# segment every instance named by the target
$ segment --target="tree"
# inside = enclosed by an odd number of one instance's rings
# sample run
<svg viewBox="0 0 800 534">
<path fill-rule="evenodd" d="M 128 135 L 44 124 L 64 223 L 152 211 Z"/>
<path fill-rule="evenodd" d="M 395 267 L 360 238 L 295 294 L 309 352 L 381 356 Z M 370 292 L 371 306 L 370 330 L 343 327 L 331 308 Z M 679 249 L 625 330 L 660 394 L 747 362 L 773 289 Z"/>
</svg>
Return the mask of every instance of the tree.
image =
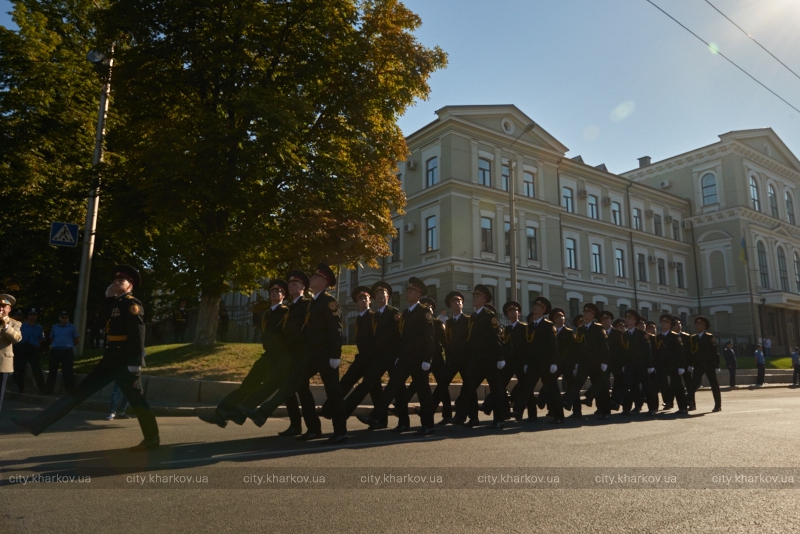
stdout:
<svg viewBox="0 0 800 534">
<path fill-rule="evenodd" d="M 199 287 L 201 298 L 196 344 L 213 344 L 220 295 L 232 287 L 252 291 L 260 280 L 291 267 L 310 267 L 318 261 L 350 264 L 360 260 L 374 265 L 376 257 L 388 254 L 386 236 L 392 234 L 391 209 L 401 210 L 406 200 L 393 173 L 396 161 L 405 159 L 407 147 L 395 120 L 417 98 L 427 98 L 429 74 L 447 64 L 442 50 L 422 47 L 411 34 L 421 20 L 397 1 L 317 0 L 113 0 L 98 16 L 99 41 L 107 51 L 115 42 L 114 101 L 119 127 L 109 132 L 108 147 L 112 158 L 106 171 L 114 232 L 133 243 L 163 289 L 188 294 Z"/>
</svg>

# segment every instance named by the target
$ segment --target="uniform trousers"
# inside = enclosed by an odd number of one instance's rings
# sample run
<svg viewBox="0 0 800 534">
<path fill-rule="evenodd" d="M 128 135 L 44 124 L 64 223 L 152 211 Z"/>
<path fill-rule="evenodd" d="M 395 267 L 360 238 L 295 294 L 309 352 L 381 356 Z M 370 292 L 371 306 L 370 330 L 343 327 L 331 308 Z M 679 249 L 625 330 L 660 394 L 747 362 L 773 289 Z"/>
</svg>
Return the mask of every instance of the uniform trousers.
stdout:
<svg viewBox="0 0 800 534">
<path fill-rule="evenodd" d="M 657 411 L 658 407 L 658 399 L 652 384 L 651 377 L 646 368 L 636 365 L 630 365 L 626 367 L 625 377 L 624 398 L 622 405 L 623 412 L 630 412 L 631 406 L 635 403 L 640 406 L 639 402 L 640 396 L 643 396 L 649 410 L 653 411 Z"/>
<path fill-rule="evenodd" d="M 433 428 L 432 396 L 429 379 L 430 371 L 423 370 L 421 366 L 422 362 L 416 358 L 407 358 L 401 357 L 390 374 L 390 378 L 379 402 L 375 407 L 372 417 L 383 422 L 387 417 L 388 407 L 392 400 L 395 399 L 395 406 L 400 425 L 409 426 L 408 411 L 408 398 L 416 391 L 420 404 L 420 422 L 423 427 Z M 406 381 L 410 376 L 411 386 L 406 390 Z"/>
<path fill-rule="evenodd" d="M 62 368 L 64 390 L 69 391 L 75 387 L 75 380 L 73 368 L 74 358 L 74 353 L 72 348 L 51 348 L 49 354 L 49 370 L 45 390 L 46 394 L 52 393 L 55 387 L 59 366 Z"/>
<path fill-rule="evenodd" d="M 377 357 L 370 357 L 358 355 L 339 381 L 342 394 L 346 398 L 358 381 L 365 378 Z M 382 396 L 382 388 L 379 376 L 377 381 L 374 380 L 369 390 L 374 407 Z M 322 407 L 322 413 L 326 416 L 330 416 L 330 402 L 326 400 Z M 346 403 L 345 405 L 345 414 L 348 418 L 352 412 L 348 411 Z M 363 400 L 363 396 L 359 401 Z"/>
<path fill-rule="evenodd" d="M 579 364 L 577 374 L 570 388 L 565 395 L 565 401 L 575 407 L 579 402 L 580 390 L 587 379 L 591 379 L 591 388 L 594 392 L 595 401 L 598 409 L 602 414 L 610 414 L 610 406 L 609 387 L 607 374 L 601 370 L 600 364 Z"/>
<path fill-rule="evenodd" d="M 490 393 L 495 394 L 495 405 L 493 411 L 493 421 L 498 422 L 504 421 L 508 408 L 508 401 L 505 389 L 501 383 L 497 367 L 497 361 L 493 358 L 482 357 L 466 361 L 466 374 L 462 374 L 463 381 L 461 393 L 456 403 L 456 419 L 464 420 L 467 416 L 471 418 L 478 418 L 478 406 L 477 389 L 485 379 L 489 383 Z"/>
<path fill-rule="evenodd" d="M 679 409 L 683 409 L 688 408 L 688 402 L 684 386 L 682 380 L 677 368 L 671 369 L 657 369 L 657 373 L 659 380 L 659 388 L 661 392 L 664 403 L 668 405 L 673 404 L 673 399 L 676 401 Z"/>
<path fill-rule="evenodd" d="M 42 369 L 39 359 L 39 348 L 28 343 L 20 344 L 13 346 L 14 356 L 14 377 L 20 392 L 23 392 L 25 387 L 25 376 L 27 365 L 31 366 L 33 377 L 39 391 L 45 391 L 46 387 Z"/>
<path fill-rule="evenodd" d="M 708 379 L 709 384 L 712 390 L 712 394 L 715 402 L 715 407 L 721 407 L 721 395 L 716 373 L 714 369 L 701 369 L 695 368 L 694 372 L 693 381 L 692 401 L 694 401 L 694 393 L 701 385 L 704 374 Z"/>
<path fill-rule="evenodd" d="M 560 420 L 564 419 L 563 407 L 560 396 L 558 392 L 557 373 L 549 373 L 549 366 L 545 367 L 539 365 L 529 364 L 527 369 L 524 373 L 521 385 L 518 389 L 518 394 L 515 400 L 515 411 L 521 413 L 521 409 L 527 405 L 529 419 L 537 419 L 537 404 L 534 400 L 534 390 L 537 383 L 542 380 L 542 387 L 539 393 L 540 398 L 544 398 L 549 411 L 556 420 Z"/>
<path fill-rule="evenodd" d="M 452 405 L 449 388 L 454 377 L 460 373 L 463 379 L 466 369 L 466 360 L 462 357 L 448 357 L 444 362 L 444 364 L 438 376 L 435 374 L 437 385 L 433 393 L 433 412 L 435 413 L 440 403 L 442 404 L 442 417 L 446 419 L 452 418 Z"/>
</svg>

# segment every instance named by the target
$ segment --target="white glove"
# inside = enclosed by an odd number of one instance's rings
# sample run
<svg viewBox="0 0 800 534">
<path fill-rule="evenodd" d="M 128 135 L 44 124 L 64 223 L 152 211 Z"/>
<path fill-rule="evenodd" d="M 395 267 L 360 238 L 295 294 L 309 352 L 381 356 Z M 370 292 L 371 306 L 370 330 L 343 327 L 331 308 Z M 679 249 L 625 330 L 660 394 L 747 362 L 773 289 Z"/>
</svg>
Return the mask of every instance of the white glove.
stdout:
<svg viewBox="0 0 800 534">
<path fill-rule="evenodd" d="M 693 366 L 688 366 L 688 370 L 690 373 L 693 372 L 694 369 Z"/>
<path fill-rule="evenodd" d="M 114 284 L 112 284 L 108 286 L 105 292 L 105 298 L 114 297 L 115 295 L 112 289 L 113 285 Z"/>
<path fill-rule="evenodd" d="M 608 367 L 607 364 L 603 363 L 602 363 L 600 367 L 601 367 L 601 371 L 604 372 L 606 371 Z"/>
<path fill-rule="evenodd" d="M 683 375 L 685 373 L 685 369 L 681 368 L 678 369 L 678 374 L 681 375 Z"/>
<path fill-rule="evenodd" d="M 431 366 L 430 363 L 426 362 L 422 362 L 421 367 L 423 371 L 429 371 Z"/>
<path fill-rule="evenodd" d="M 524 365 L 523 369 L 524 373 L 527 373 L 528 367 L 528 365 Z"/>
<path fill-rule="evenodd" d="M 579 365 L 576 365 L 572 373 L 575 378 L 577 376 L 578 366 Z"/>
<path fill-rule="evenodd" d="M 557 365 L 553 364 L 552 363 L 549 369 L 551 374 L 552 374 L 556 373 L 557 369 Z"/>
<path fill-rule="evenodd" d="M 648 374 L 652 374 L 655 370 L 655 369 L 651 367 L 652 368 L 647 368 L 647 372 Z"/>
<path fill-rule="evenodd" d="M 336 369 L 339 367 L 341 360 L 342 359 L 336 359 L 333 358 L 329 359 L 329 365 L 332 367 L 330 368 Z"/>
<path fill-rule="evenodd" d="M 502 370 L 505 366 L 506 364 L 505 360 L 501 360 L 497 362 L 497 368 L 498 370 Z"/>
<path fill-rule="evenodd" d="M 720 373 L 720 369 L 718 368 L 716 368 L 715 371 L 716 374 L 719 374 Z"/>
<path fill-rule="evenodd" d="M 140 372 L 141 370 L 141 366 L 128 366 L 127 368 L 129 372 L 134 373 Z"/>
</svg>

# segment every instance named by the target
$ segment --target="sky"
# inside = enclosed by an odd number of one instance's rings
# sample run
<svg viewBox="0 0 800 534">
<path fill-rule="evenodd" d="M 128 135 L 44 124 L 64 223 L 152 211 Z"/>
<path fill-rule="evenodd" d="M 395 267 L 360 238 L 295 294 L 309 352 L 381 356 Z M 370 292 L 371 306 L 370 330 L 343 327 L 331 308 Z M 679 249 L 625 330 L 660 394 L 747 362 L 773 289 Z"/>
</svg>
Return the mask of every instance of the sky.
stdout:
<svg viewBox="0 0 800 534">
<path fill-rule="evenodd" d="M 415 35 L 424 46 L 440 46 L 448 55 L 449 67 L 431 75 L 429 100 L 416 102 L 398 121 L 407 136 L 437 118 L 434 111 L 448 105 L 513 104 L 570 149 L 567 156 L 581 155 L 588 165 L 606 164 L 610 172 L 621 173 L 637 167 L 637 157 L 650 156 L 654 162 L 719 141 L 717 136 L 735 130 L 771 127 L 796 156 L 800 157 L 800 114 L 725 60 L 717 50 L 800 110 L 800 79 L 781 65 L 703 0 L 651 0 L 713 46 L 708 47 L 645 0 L 405 0 L 405 5 L 423 19 Z M 800 0 L 708 0 L 794 71 L 800 74 Z M 6 13 L 12 8 L 7 0 L 0 0 L 0 25 L 14 27 Z"/>
</svg>

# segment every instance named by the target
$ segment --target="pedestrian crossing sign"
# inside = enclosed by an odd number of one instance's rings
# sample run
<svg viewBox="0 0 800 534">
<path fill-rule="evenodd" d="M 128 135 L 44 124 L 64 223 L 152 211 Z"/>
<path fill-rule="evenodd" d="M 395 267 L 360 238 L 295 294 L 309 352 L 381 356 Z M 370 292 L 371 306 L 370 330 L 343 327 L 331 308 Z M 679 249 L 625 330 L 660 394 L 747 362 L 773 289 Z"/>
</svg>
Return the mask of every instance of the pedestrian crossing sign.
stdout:
<svg viewBox="0 0 800 534">
<path fill-rule="evenodd" d="M 49 245 L 75 247 L 77 246 L 78 230 L 78 226 L 79 225 L 61 222 L 52 222 L 51 227 Z"/>
</svg>

